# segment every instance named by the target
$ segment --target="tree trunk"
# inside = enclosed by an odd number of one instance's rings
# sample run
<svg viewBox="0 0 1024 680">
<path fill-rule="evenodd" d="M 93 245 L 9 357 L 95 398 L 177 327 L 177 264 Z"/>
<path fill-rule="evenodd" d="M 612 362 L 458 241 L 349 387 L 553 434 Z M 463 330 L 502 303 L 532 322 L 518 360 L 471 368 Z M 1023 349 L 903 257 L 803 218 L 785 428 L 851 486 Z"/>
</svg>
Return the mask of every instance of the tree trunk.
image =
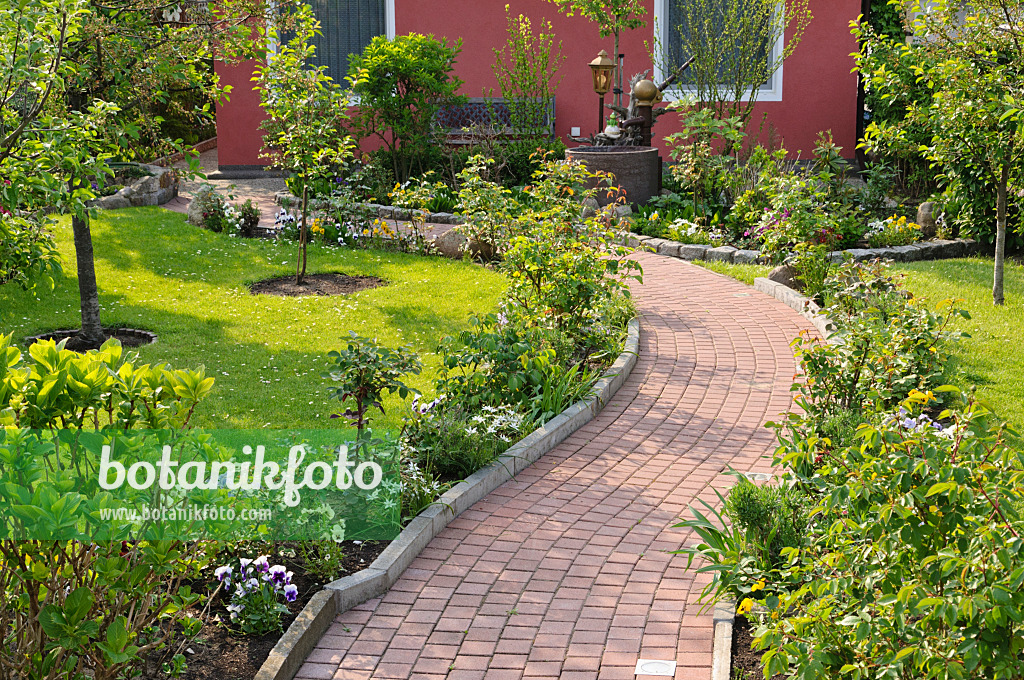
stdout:
<svg viewBox="0 0 1024 680">
<path fill-rule="evenodd" d="M 297 262 L 296 285 L 301 285 L 306 272 L 307 248 L 307 219 L 308 197 L 308 188 L 304 179 L 303 184 L 300 234 L 299 245 L 299 255 Z"/>
<path fill-rule="evenodd" d="M 80 306 L 82 326 L 78 336 L 81 345 L 98 348 L 106 339 L 101 326 L 98 290 L 95 273 L 93 247 L 88 217 L 80 217 L 76 215 L 72 217 L 72 222 L 80 296 Z"/>
<path fill-rule="evenodd" d="M 1002 164 L 1001 175 L 997 187 L 997 229 L 994 258 L 993 297 L 994 304 L 1000 306 L 1004 304 L 1004 257 L 1006 237 L 1007 197 L 1007 191 L 1009 176 L 1009 164 Z"/>
</svg>

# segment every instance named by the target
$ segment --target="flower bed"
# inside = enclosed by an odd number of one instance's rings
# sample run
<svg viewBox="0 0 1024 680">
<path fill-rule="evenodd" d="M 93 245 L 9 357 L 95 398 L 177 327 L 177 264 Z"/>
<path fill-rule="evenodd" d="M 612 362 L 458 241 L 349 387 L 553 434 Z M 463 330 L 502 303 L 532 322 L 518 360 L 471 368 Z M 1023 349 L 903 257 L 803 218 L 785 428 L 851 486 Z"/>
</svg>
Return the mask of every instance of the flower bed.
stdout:
<svg viewBox="0 0 1024 680">
<path fill-rule="evenodd" d="M 1022 663 L 1019 589 L 1013 584 L 1024 572 L 1019 536 L 1024 457 L 1006 445 L 998 420 L 976 400 L 942 384 L 949 320 L 963 314 L 947 302 L 935 313 L 902 295 L 898 283 L 876 266 L 846 265 L 830 283 L 827 312 L 836 326 L 833 340 L 828 345 L 804 339 L 797 346 L 803 374 L 796 386 L 801 412 L 776 425 L 780 444 L 775 463 L 784 468 L 776 486 L 758 487 L 743 478 L 722 501 L 726 510 L 683 522 L 704 540 L 683 552 L 709 559 L 716 577 L 703 596 L 739 601 L 738 611 L 752 620 L 755 641 L 768 675 L 780 673 L 803 677 L 834 677 L 845 673 L 942 678 L 1013 676 Z"/>
</svg>

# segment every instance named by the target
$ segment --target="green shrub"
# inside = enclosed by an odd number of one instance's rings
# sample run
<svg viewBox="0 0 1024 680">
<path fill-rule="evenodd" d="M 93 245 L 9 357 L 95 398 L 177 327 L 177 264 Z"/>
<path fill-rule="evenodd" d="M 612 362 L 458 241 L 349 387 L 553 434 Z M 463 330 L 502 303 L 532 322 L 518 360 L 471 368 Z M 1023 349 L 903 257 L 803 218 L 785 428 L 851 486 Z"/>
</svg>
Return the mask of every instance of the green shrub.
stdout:
<svg viewBox="0 0 1024 680">
<path fill-rule="evenodd" d="M 432 36 L 410 33 L 390 40 L 384 36 L 375 36 L 361 54 L 351 56 L 348 77 L 354 94 L 360 98 L 359 112 L 354 122 L 354 130 L 360 138 L 377 137 L 390 154 L 391 168 L 397 183 L 403 183 L 414 173 L 433 169 L 428 159 L 436 146 L 434 124 L 436 113 L 444 107 L 463 103 L 465 98 L 456 94 L 463 81 L 451 75 L 461 47 L 461 39 L 450 45 L 445 39 L 435 40 Z"/>
<path fill-rule="evenodd" d="M 493 461 L 527 431 L 531 421 L 509 405 L 495 406 L 483 405 L 478 409 L 469 409 L 460 402 L 444 402 L 422 413 L 414 412 L 413 422 L 406 428 L 405 439 L 419 468 L 444 481 L 461 480 Z"/>
<path fill-rule="evenodd" d="M 392 394 L 397 393 L 403 399 L 418 391 L 405 385 L 400 379 L 405 374 L 419 374 L 422 365 L 417 356 L 406 348 L 391 349 L 378 345 L 375 340 L 358 336 L 354 331 L 350 331 L 350 338 L 345 349 L 331 351 L 328 355 L 333 367 L 325 376 L 340 385 L 331 391 L 331 397 L 336 398 L 348 407 L 343 413 L 331 417 L 343 417 L 349 419 L 356 427 L 361 437 L 369 422 L 368 413 L 374 407 L 384 413 L 382 402 L 385 393 Z"/>
<path fill-rule="evenodd" d="M 29 678 L 61 677 L 72 680 L 129 677 L 142 670 L 144 658 L 169 647 L 177 638 L 194 636 L 202 624 L 190 613 L 200 599 L 188 586 L 208 560 L 203 544 L 168 541 L 132 541 L 127 531 L 108 531 L 109 540 L 97 541 L 68 519 L 67 509 L 87 510 L 95 518 L 111 502 L 100 486 L 99 475 L 82 474 L 76 487 L 48 480 L 47 473 L 62 465 L 80 469 L 91 464 L 75 445 L 83 431 L 99 429 L 118 434 L 125 447 L 145 445 L 129 431 L 140 428 L 181 431 L 187 429 L 196 407 L 210 393 L 214 381 L 199 371 L 172 370 L 163 365 L 138 365 L 115 340 L 108 341 L 98 350 L 80 355 L 50 341 L 33 343 L 24 357 L 7 336 L 0 336 L 0 426 L 0 514 L 0 661 L 7 676 Z M 20 535 L 53 535 L 53 540 L 10 540 Z"/>
<path fill-rule="evenodd" d="M 744 531 L 746 542 L 745 551 L 756 558 L 761 569 L 768 572 L 779 568 L 784 561 L 782 555 L 784 548 L 799 548 L 803 543 L 804 533 L 808 524 L 806 515 L 807 497 L 797 487 L 767 485 L 759 487 L 741 475 L 738 482 L 730 491 L 725 503 L 726 513 L 738 528 Z"/>
</svg>

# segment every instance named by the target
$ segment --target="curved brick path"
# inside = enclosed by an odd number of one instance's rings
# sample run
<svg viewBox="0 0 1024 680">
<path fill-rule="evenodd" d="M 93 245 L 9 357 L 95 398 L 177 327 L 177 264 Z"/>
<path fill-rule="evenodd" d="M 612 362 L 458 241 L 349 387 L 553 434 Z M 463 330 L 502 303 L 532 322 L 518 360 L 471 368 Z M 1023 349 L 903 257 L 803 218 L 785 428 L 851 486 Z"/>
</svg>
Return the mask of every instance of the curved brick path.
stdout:
<svg viewBox="0 0 1024 680">
<path fill-rule="evenodd" d="M 741 471 L 769 471 L 774 435 L 761 425 L 788 410 L 795 366 L 789 342 L 810 324 L 788 307 L 735 281 L 675 259 L 642 254 L 646 284 L 635 289 L 642 316 L 641 356 L 631 376 L 599 415 L 539 461 L 465 512 L 435 538 L 388 593 L 339 616 L 298 673 L 298 678 L 443 678 L 456 679 L 544 677 L 574 679 L 633 678 L 637 658 L 678 661 L 677 679 L 710 679 L 712 636 L 711 614 L 697 615 L 696 597 L 706 580 L 687 570 L 685 557 L 667 554 L 692 539 L 684 530 L 671 528 L 695 499 L 715 500 L 712 487 L 725 488 L 729 481 L 720 474 L 728 464 Z"/>
</svg>

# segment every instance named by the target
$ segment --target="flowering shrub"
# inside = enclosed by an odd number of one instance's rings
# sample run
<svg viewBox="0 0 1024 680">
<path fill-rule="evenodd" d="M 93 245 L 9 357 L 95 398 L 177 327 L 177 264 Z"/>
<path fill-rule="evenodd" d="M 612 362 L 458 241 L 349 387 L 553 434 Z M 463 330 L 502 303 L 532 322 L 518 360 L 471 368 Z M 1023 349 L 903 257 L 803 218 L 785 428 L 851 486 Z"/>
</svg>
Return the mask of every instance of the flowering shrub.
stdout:
<svg viewBox="0 0 1024 680">
<path fill-rule="evenodd" d="M 916 223 L 908 221 L 905 216 L 898 217 L 894 215 L 889 218 L 869 223 L 868 228 L 864 235 L 872 248 L 908 245 L 921 239 L 921 229 Z"/>
<path fill-rule="evenodd" d="M 236 623 L 241 631 L 246 634 L 262 635 L 281 628 L 281 615 L 288 613 L 288 608 L 279 601 L 282 595 L 287 602 L 294 602 L 298 595 L 297 587 L 292 584 L 292 573 L 281 565 L 270 566 L 267 555 L 251 559 L 240 558 L 238 567 L 227 565 L 215 569 L 215 576 L 223 585 L 226 592 L 230 593 L 230 603 L 226 606 L 232 622 Z"/>
</svg>

